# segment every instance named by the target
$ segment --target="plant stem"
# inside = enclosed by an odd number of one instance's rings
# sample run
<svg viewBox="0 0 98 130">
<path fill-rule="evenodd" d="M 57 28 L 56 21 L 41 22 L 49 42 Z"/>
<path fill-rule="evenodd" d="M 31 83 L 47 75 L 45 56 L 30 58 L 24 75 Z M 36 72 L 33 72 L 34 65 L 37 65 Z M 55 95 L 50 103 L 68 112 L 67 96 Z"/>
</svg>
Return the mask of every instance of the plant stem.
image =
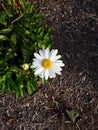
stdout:
<svg viewBox="0 0 98 130">
<path fill-rule="evenodd" d="M 1 4 L 2 7 L 8 16 L 9 16 L 9 14 L 7 10 L 4 5 L 5 4 Z"/>
<path fill-rule="evenodd" d="M 11 23 L 15 23 L 16 22 L 24 16 L 24 14 L 22 15 L 11 22 Z"/>
</svg>

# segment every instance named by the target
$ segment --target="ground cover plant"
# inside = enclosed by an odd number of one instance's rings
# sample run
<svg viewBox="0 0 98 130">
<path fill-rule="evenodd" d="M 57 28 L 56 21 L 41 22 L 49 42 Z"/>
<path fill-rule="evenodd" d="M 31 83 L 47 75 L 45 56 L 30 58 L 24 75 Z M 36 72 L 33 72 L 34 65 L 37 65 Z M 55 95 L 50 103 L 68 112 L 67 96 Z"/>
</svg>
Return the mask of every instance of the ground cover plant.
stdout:
<svg viewBox="0 0 98 130">
<path fill-rule="evenodd" d="M 16 95 L 16 97 L 23 96 L 26 91 L 30 94 L 34 93 L 37 89 L 37 82 L 39 79 L 35 76 L 34 75 L 33 69 L 29 68 L 33 60 L 34 55 L 34 52 L 38 52 L 39 50 L 47 47 L 50 48 L 52 47 L 51 32 L 51 30 L 46 28 L 46 26 L 39 21 L 44 17 L 44 13 L 35 13 L 34 7 L 28 0 L 27 2 L 23 0 L 1 0 L 0 5 L 0 85 L 4 93 L 7 88 L 10 92 L 14 92 Z"/>
</svg>

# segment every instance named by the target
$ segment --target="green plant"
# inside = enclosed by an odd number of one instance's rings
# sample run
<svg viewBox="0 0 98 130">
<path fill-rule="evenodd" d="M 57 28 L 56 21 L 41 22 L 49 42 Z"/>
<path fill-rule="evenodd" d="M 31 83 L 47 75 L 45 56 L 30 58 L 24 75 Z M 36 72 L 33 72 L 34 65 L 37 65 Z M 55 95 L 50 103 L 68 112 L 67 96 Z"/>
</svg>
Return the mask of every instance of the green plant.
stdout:
<svg viewBox="0 0 98 130">
<path fill-rule="evenodd" d="M 5 92 L 7 88 L 7 90 L 16 94 L 16 97 L 23 96 L 26 91 L 27 93 L 31 95 L 33 93 L 37 90 L 37 82 L 39 79 L 38 77 L 34 76 L 34 73 L 32 69 L 30 69 L 30 66 L 32 62 L 34 52 L 38 52 L 38 50 L 44 48 L 48 47 L 51 48 L 52 46 L 51 33 L 51 29 L 47 29 L 45 25 L 40 22 L 42 21 L 40 21 L 44 16 L 44 14 L 40 13 L 35 13 L 34 7 L 30 2 L 22 0 L 1 0 L 0 5 L 0 86 L 2 90 L 2 92 Z"/>
</svg>

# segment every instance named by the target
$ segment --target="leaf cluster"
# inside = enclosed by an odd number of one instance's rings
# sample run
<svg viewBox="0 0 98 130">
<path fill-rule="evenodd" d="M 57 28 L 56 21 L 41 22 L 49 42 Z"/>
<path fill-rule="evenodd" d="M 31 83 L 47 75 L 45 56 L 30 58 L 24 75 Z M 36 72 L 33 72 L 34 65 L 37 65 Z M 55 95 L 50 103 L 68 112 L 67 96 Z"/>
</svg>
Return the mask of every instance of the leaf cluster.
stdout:
<svg viewBox="0 0 98 130">
<path fill-rule="evenodd" d="M 34 7 L 30 2 L 22 0 L 1 0 L 0 3 L 0 87 L 4 93 L 6 89 L 16 94 L 16 97 L 23 96 L 25 92 L 28 92 L 28 94 L 32 94 L 33 93 L 37 90 L 37 84 L 38 78 L 34 76 L 33 70 L 30 69 L 30 67 L 26 70 L 22 67 L 21 66 L 25 64 L 29 64 L 27 65 L 30 66 L 33 58 L 33 53 L 38 51 L 40 49 L 47 47 L 51 48 L 51 47 L 53 43 L 51 37 L 51 28 L 47 29 L 45 25 L 41 23 L 41 19 L 45 16 L 44 15 L 43 13 L 35 13 L 35 11 Z"/>
</svg>

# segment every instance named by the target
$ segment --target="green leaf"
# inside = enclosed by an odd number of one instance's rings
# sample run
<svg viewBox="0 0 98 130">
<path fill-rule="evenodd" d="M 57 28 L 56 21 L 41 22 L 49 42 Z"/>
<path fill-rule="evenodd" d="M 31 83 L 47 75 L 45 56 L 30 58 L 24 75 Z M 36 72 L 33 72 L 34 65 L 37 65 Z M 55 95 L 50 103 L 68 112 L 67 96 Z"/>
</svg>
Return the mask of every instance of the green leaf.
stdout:
<svg viewBox="0 0 98 130">
<path fill-rule="evenodd" d="M 11 40 L 16 46 L 17 41 L 16 34 L 14 32 L 11 36 Z"/>
<path fill-rule="evenodd" d="M 33 92 L 30 80 L 27 80 L 27 90 L 29 95 L 31 95 Z"/>
<path fill-rule="evenodd" d="M 6 67 L 6 62 L 2 60 L 0 60 L 0 71 L 4 71 L 4 70 Z"/>
<path fill-rule="evenodd" d="M 31 51 L 29 46 L 26 45 L 22 46 L 22 49 L 21 47 L 23 56 L 24 62 L 25 63 L 26 61 L 26 64 L 29 60 L 29 56 L 31 55 Z"/>
<path fill-rule="evenodd" d="M 9 92 L 12 92 L 12 87 L 11 89 L 9 78 L 6 78 L 6 80 L 5 84 L 7 87 Z"/>
<path fill-rule="evenodd" d="M 25 8 L 25 4 L 24 0 L 19 0 L 23 8 Z"/>
<path fill-rule="evenodd" d="M 25 34 L 28 35 L 30 35 L 30 31 L 29 30 L 25 30 Z"/>
<path fill-rule="evenodd" d="M 74 110 L 67 110 L 66 108 L 66 111 L 68 115 L 68 116 L 73 123 L 75 124 L 77 119 L 82 116 L 80 114 L 77 110 L 72 109 Z"/>
<path fill-rule="evenodd" d="M 10 78 L 9 79 L 9 83 L 12 89 L 12 91 L 13 89 L 15 93 L 19 93 L 19 89 L 15 82 Z"/>
<path fill-rule="evenodd" d="M 6 13 L 4 11 L 0 11 L 0 24 L 5 25 L 7 25 L 7 21 L 5 20 L 6 18 Z"/>
<path fill-rule="evenodd" d="M 4 35 L 0 35 L 0 40 L 7 40 L 7 37 Z"/>
<path fill-rule="evenodd" d="M 38 13 L 40 14 L 36 14 L 34 18 L 37 20 L 38 20 L 44 17 L 46 15 L 42 13 Z"/>
<path fill-rule="evenodd" d="M 8 28 L 6 29 L 2 29 L 0 32 L 2 34 L 6 34 L 12 31 L 12 29 Z"/>
<path fill-rule="evenodd" d="M 7 78 L 11 78 L 12 74 L 11 70 L 10 72 L 9 70 L 7 73 L 6 71 L 6 76 Z"/>
<path fill-rule="evenodd" d="M 25 34 L 25 30 L 23 26 L 21 25 L 17 25 L 19 26 L 15 26 L 15 32 L 21 36 L 23 37 Z"/>
<path fill-rule="evenodd" d="M 1 76 L 0 79 L 0 84 L 2 84 L 3 80 Z"/>
<path fill-rule="evenodd" d="M 17 100 L 20 96 L 20 93 L 19 92 L 15 92 Z"/>
<path fill-rule="evenodd" d="M 6 90 L 7 87 L 3 82 L 2 87 L 2 92 L 4 93 Z"/>
<path fill-rule="evenodd" d="M 25 91 L 24 88 L 20 88 L 20 95 L 23 96 L 24 96 Z"/>
<path fill-rule="evenodd" d="M 35 12 L 34 11 L 34 5 L 31 5 L 30 12 L 31 13 Z"/>
<path fill-rule="evenodd" d="M 32 88 L 33 90 L 33 94 L 37 89 L 37 85 L 34 84 L 36 83 L 31 83 Z"/>
<path fill-rule="evenodd" d="M 35 82 L 34 80 L 31 84 L 31 82 L 28 78 L 27 80 L 27 90 L 29 94 L 30 95 L 34 93 L 37 89 Z"/>
</svg>

